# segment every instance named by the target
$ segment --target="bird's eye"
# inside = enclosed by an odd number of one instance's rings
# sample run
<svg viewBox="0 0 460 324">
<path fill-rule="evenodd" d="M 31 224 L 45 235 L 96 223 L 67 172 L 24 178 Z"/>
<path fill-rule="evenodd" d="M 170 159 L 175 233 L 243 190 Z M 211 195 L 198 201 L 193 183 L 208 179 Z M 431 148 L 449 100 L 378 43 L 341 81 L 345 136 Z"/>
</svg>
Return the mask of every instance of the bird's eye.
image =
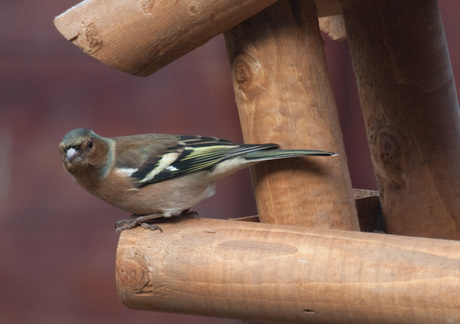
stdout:
<svg viewBox="0 0 460 324">
<path fill-rule="evenodd" d="M 94 142 L 90 141 L 88 143 L 88 148 L 91 149 L 93 148 L 93 143 Z"/>
</svg>

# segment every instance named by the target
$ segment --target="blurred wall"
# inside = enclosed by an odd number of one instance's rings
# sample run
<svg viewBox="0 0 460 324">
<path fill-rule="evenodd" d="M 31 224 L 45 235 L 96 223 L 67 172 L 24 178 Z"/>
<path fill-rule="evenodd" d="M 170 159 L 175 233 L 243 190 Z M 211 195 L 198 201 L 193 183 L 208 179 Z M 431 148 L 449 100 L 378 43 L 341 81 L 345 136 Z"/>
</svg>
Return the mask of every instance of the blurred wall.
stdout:
<svg viewBox="0 0 460 324">
<path fill-rule="evenodd" d="M 84 323 L 169 323 L 184 321 L 191 323 L 236 323 L 240 321 L 127 310 L 118 299 L 114 278 L 114 259 L 118 237 L 113 228 L 113 222 L 128 215 L 87 194 L 73 183 L 62 167 L 57 146 L 63 135 L 73 128 L 88 127 L 105 136 L 111 136 L 153 132 L 212 135 L 240 142 L 242 138 L 230 80 L 230 70 L 222 35 L 147 78 L 134 77 L 108 67 L 84 54 L 56 31 L 53 25 L 53 18 L 78 2 L 76 0 L 2 1 L 0 5 L 0 323 Z M 325 47 L 340 114 L 354 187 L 372 189 L 376 188 L 346 43 L 337 43 L 325 37 Z M 196 207 L 202 217 L 230 217 L 252 215 L 256 213 L 248 172 L 243 171 L 220 182 L 215 196 Z M 441 0 L 440 4 L 455 74 L 459 81 L 460 63 L 459 21 L 460 5 L 454 0 Z"/>
</svg>

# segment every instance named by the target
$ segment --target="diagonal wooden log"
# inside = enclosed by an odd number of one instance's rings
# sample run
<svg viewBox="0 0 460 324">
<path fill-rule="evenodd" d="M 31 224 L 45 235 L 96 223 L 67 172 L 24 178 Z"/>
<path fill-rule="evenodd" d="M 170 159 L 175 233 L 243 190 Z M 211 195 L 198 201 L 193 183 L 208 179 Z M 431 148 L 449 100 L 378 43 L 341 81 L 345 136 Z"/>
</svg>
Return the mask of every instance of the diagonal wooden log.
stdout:
<svg viewBox="0 0 460 324">
<path fill-rule="evenodd" d="M 344 146 L 334 96 L 331 89 L 314 0 L 286 1 L 278 2 L 225 33 L 226 41 L 232 68 L 233 85 L 245 142 L 249 143 L 268 142 L 279 143 L 282 148 L 302 148 L 321 149 L 336 152 L 340 155 L 332 158 L 318 158 L 296 159 L 259 164 L 251 168 L 254 190 L 261 222 L 268 223 L 309 226 L 324 228 L 359 230 Z"/>
<path fill-rule="evenodd" d="M 134 75 L 146 76 L 163 67 L 228 29 L 236 25 L 277 1 L 275 0 L 254 0 L 236 1 L 232 0 L 206 1 L 187 0 L 177 1 L 133 0 L 86 0 L 56 17 L 54 22 L 57 29 L 67 40 L 71 41 L 89 55 L 110 66 Z M 319 7 L 322 15 L 332 15 L 340 12 L 340 5 L 338 0 L 318 0 Z"/>
<path fill-rule="evenodd" d="M 203 45 L 210 39 L 251 16 L 276 1 L 273 0 L 231 1 L 227 0 L 215 1 L 173 1 L 135 0 L 88 0 L 67 11 L 55 19 L 55 26 L 62 34 L 85 52 L 106 64 L 131 74 L 146 76 L 152 73 L 199 46 Z"/>
<path fill-rule="evenodd" d="M 442 24 L 436 0 L 386 1 L 346 0 L 344 9 L 346 25 L 352 59 L 360 94 L 370 150 L 380 190 L 383 210 L 389 233 L 405 235 L 454 239 L 460 239 L 460 169 L 457 164 L 460 159 L 460 113 L 454 80 Z"/>
<path fill-rule="evenodd" d="M 135 309 L 245 319 L 313 323 L 403 323 L 457 323 L 460 319 L 460 242 L 334 230 L 321 230 L 303 227 L 207 219 L 176 219 L 172 222 L 161 224 L 163 233 L 138 228 L 121 233 L 116 260 L 116 281 L 120 298 L 127 307 Z"/>
</svg>

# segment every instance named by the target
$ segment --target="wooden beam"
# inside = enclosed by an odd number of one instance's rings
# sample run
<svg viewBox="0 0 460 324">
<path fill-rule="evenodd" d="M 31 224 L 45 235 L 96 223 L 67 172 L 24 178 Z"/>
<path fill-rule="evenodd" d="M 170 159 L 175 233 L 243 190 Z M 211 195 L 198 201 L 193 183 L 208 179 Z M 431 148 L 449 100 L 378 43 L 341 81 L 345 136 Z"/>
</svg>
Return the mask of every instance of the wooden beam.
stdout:
<svg viewBox="0 0 460 324">
<path fill-rule="evenodd" d="M 339 156 L 328 158 L 315 158 L 293 159 L 259 164 L 251 168 L 260 222 L 353 230 L 359 230 L 351 184 L 336 106 L 330 83 L 317 19 L 315 1 L 280 1 L 225 33 L 227 47 L 232 67 L 233 85 L 245 143 L 274 142 L 280 144 L 282 148 L 297 148 L 318 149 L 336 152 Z"/>
<path fill-rule="evenodd" d="M 191 219 L 187 218 L 161 224 L 163 233 L 138 228 L 121 232 L 116 259 L 116 283 L 121 301 L 129 308 L 133 309 L 224 317 L 251 320 L 316 323 L 455 323 L 460 321 L 460 242 L 334 230 L 320 230 L 302 227 L 207 219 Z"/>
<path fill-rule="evenodd" d="M 179 1 L 127 0 L 90 0 L 84 1 L 55 18 L 55 25 L 65 38 L 71 41 L 85 52 L 106 64 L 134 75 L 147 76 L 197 47 L 202 45 L 215 36 L 246 19 L 277 0 L 259 0 L 237 1 L 226 0 L 212 1 L 195 1 L 191 0 Z"/>
<path fill-rule="evenodd" d="M 388 232 L 397 234 L 460 240 L 460 169 L 457 164 L 460 159 L 460 114 L 454 80 L 441 19 L 436 0 L 386 1 L 345 0 L 344 12 L 349 44 L 360 95 L 371 154 L 380 190 L 382 205 Z"/>
<path fill-rule="evenodd" d="M 86 53 L 91 56 L 110 66 L 134 75 L 147 76 L 175 60 L 221 33 L 245 20 L 276 1 L 277 0 L 255 0 L 235 1 L 231 0 L 207 1 L 184 0 L 180 1 L 127 0 L 85 0 L 55 18 L 54 23 L 59 32 L 68 40 L 72 42 Z M 338 0 L 318 0 L 322 15 L 332 15 L 340 13 L 340 4 Z"/>
</svg>

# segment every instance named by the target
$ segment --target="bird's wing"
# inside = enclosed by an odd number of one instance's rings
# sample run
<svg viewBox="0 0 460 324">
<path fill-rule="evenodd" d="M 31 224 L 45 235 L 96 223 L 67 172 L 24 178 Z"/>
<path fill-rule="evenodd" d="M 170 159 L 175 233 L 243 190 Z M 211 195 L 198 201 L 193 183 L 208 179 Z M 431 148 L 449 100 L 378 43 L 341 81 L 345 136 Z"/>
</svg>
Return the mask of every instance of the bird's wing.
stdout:
<svg viewBox="0 0 460 324">
<path fill-rule="evenodd" d="M 278 147 L 274 144 L 254 145 L 239 145 L 229 141 L 212 137 L 192 136 L 176 136 L 174 141 L 156 139 L 151 141 L 151 145 L 144 144 L 140 145 L 136 149 L 137 159 L 129 158 L 129 150 L 125 150 L 123 165 L 117 166 L 131 170 L 130 175 L 139 187 L 186 175 L 194 172 L 211 169 L 219 163 L 227 159 L 242 155 L 248 152 Z"/>
</svg>

